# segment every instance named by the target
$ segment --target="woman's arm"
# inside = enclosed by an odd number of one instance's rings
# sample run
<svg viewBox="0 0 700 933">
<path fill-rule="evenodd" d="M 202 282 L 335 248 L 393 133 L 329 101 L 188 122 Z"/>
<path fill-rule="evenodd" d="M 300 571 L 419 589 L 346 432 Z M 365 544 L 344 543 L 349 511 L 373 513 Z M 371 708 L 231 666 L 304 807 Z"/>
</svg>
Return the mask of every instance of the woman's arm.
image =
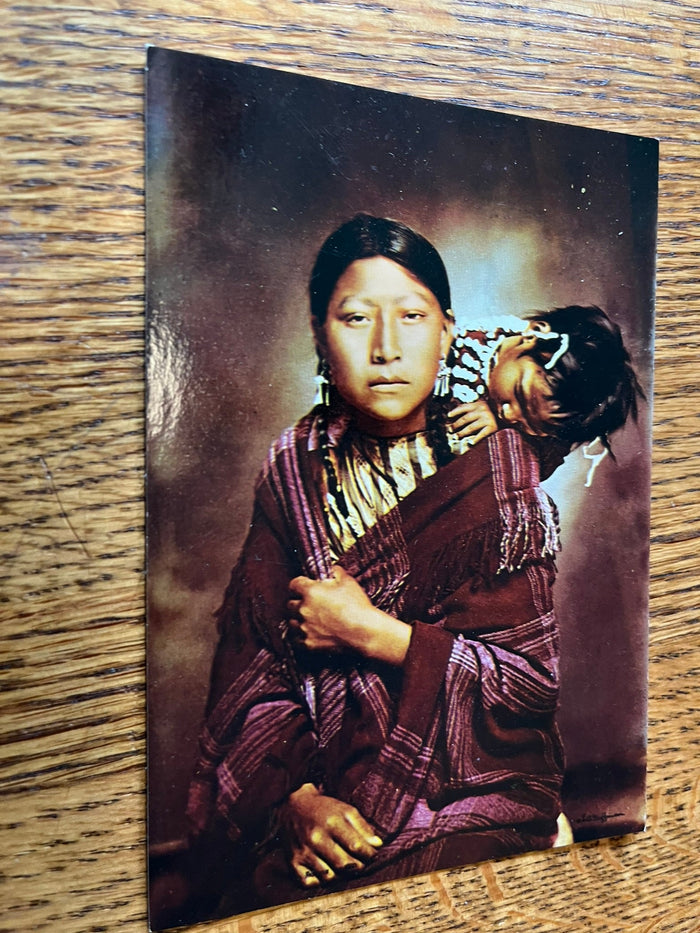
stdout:
<svg viewBox="0 0 700 933">
<path fill-rule="evenodd" d="M 305 648 L 312 651 L 355 651 L 365 657 L 382 661 L 399 667 L 403 665 L 411 638 L 411 626 L 374 607 L 364 590 L 343 568 L 336 565 L 332 579 L 314 580 L 301 576 L 290 582 L 290 598 L 287 605 L 290 613 L 290 627 Z"/>
</svg>

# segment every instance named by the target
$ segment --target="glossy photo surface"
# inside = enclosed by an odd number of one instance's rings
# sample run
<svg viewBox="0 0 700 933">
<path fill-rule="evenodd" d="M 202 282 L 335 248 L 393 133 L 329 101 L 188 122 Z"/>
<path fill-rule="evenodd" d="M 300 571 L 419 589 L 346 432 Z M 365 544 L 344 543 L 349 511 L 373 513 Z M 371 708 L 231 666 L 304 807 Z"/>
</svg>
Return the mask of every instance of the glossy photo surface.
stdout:
<svg viewBox="0 0 700 933">
<path fill-rule="evenodd" d="M 281 833 L 276 810 L 248 848 L 222 797 L 211 804 L 216 820 L 206 828 L 223 854 L 218 873 L 203 880 L 192 818 L 192 780 L 200 758 L 203 725 L 222 698 L 225 666 L 215 617 L 252 526 L 256 482 L 272 442 L 313 409 L 318 383 L 318 352 L 329 363 L 334 389 L 353 413 L 353 429 L 381 440 L 421 433 L 441 359 L 461 353 L 464 333 L 495 328 L 503 317 L 526 319 L 563 306 L 600 307 L 619 328 L 646 399 L 651 399 L 658 148 L 654 140 L 514 116 L 160 49 L 150 49 L 147 77 L 147 432 L 149 839 L 151 925 L 161 929 L 323 894 L 324 884 L 305 888 L 291 874 L 282 888 L 252 898 L 240 878 Z M 553 597 L 558 629 L 552 654 L 558 686 L 556 721 L 564 756 L 560 801 L 575 841 L 643 830 L 645 803 L 650 448 L 651 406 L 639 396 L 638 415 L 610 436 L 613 457 L 599 447 L 576 446 L 539 487 L 559 537 Z M 431 241 L 444 261 L 451 290 L 451 309 L 408 269 L 382 256 L 354 261 L 336 283 L 322 327 L 310 320 L 308 285 L 315 259 L 328 235 L 360 212 L 399 221 Z M 519 355 L 527 336 L 505 343 L 502 359 L 484 360 L 494 371 L 492 408 L 507 436 L 536 435 L 518 408 L 547 375 L 544 360 Z M 372 661 L 370 673 L 385 683 L 389 711 L 414 671 L 386 673 Z M 384 848 L 402 831 L 377 805 L 377 819 L 364 812 L 371 828 L 382 822 Z M 407 822 L 448 803 L 442 787 L 439 806 L 429 792 L 420 793 Z M 509 853 L 486 846 L 451 862 L 437 861 L 437 868 Z M 469 706 L 477 739 L 492 726 L 491 711 Z M 456 473 L 455 461 L 424 480 L 449 500 L 438 478 Z M 260 769 L 260 794 L 270 793 L 279 771 Z M 358 872 L 349 886 L 378 883 L 392 876 Z M 410 493 L 400 518 L 420 542 L 419 521 L 408 515 Z M 378 553 L 391 562 L 390 536 L 374 533 Z M 495 711 L 497 729 L 510 729 L 512 708 Z M 313 574 L 289 553 L 290 577 Z M 308 741 L 322 744 L 309 713 Z M 536 339 L 552 356 L 562 342 Z M 343 654 L 331 653 L 327 665 L 343 667 Z M 472 463 L 487 440 L 462 455 Z M 426 628 L 439 616 L 427 612 L 417 620 Z M 239 738 L 238 724 L 226 735 L 232 749 Z M 460 763 L 458 802 L 467 797 Z M 425 871 L 419 858 L 406 872 Z M 423 664 L 438 663 L 430 648 Z M 524 724 L 536 730 L 536 711 Z M 482 644 L 478 631 L 463 637 Z M 279 593 L 282 615 L 289 596 Z M 351 803 L 362 811 L 359 790 Z"/>
</svg>

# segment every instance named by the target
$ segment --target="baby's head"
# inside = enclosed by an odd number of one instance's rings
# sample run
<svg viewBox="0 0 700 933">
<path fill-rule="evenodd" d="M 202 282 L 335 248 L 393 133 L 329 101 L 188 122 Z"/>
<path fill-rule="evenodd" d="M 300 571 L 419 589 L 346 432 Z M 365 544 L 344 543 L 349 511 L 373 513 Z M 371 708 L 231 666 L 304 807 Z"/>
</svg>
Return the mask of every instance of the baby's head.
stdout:
<svg viewBox="0 0 700 933">
<path fill-rule="evenodd" d="M 554 437 L 571 447 L 600 438 L 608 450 L 610 435 L 624 424 L 630 414 L 637 418 L 637 397 L 644 398 L 619 329 L 598 307 L 567 306 L 532 316 L 523 334 L 502 339 L 490 371 L 488 384 L 489 396 L 500 419 L 530 435 Z"/>
</svg>

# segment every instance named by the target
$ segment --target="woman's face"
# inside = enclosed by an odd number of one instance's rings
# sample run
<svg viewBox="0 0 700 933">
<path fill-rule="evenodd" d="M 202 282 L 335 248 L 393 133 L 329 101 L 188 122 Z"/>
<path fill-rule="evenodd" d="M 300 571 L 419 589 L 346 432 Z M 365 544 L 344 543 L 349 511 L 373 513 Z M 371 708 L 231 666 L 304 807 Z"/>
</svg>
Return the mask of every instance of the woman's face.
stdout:
<svg viewBox="0 0 700 933">
<path fill-rule="evenodd" d="M 432 393 L 440 360 L 447 355 L 452 339 L 452 325 L 444 315 L 434 294 L 402 266 L 384 257 L 372 257 L 353 262 L 338 280 L 330 300 L 325 324 L 315 327 L 316 341 L 329 366 L 333 383 L 342 397 L 355 409 L 356 424 L 360 429 L 378 436 L 397 436 L 423 429 L 426 423 L 425 412 L 427 401 Z"/>
</svg>

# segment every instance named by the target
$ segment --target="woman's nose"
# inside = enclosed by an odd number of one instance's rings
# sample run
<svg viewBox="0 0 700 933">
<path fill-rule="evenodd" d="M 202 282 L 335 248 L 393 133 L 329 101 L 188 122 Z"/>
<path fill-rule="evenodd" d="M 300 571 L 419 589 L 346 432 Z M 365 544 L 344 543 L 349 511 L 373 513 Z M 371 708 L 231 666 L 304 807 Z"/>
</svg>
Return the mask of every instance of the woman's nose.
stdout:
<svg viewBox="0 0 700 933">
<path fill-rule="evenodd" d="M 400 343 L 398 335 L 396 322 L 387 315 L 380 314 L 377 317 L 373 331 L 372 361 L 378 363 L 393 362 L 401 357 Z"/>
</svg>

